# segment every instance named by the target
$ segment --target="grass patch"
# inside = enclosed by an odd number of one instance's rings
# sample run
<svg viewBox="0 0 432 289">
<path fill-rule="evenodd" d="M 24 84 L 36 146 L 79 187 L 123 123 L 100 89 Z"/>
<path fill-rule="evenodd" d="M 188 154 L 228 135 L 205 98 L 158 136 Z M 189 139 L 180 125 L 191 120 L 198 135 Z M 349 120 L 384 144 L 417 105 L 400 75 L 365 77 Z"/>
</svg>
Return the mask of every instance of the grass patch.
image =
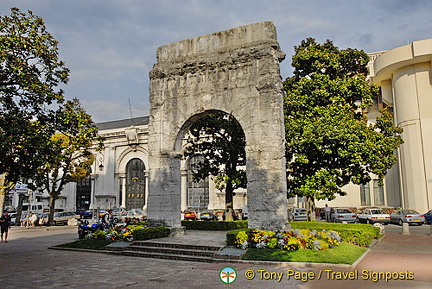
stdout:
<svg viewBox="0 0 432 289">
<path fill-rule="evenodd" d="M 106 246 L 114 242 L 110 240 L 92 239 L 83 239 L 81 240 L 75 241 L 73 242 L 60 245 L 57 247 L 70 248 L 86 249 L 101 250 L 105 250 Z"/>
<path fill-rule="evenodd" d="M 244 260 L 276 261 L 283 262 L 304 262 L 321 263 L 344 264 L 353 264 L 367 249 L 363 248 L 343 242 L 338 247 L 320 251 L 312 250 L 282 251 L 284 250 L 263 248 L 263 249 L 250 248 L 242 258 Z"/>
</svg>

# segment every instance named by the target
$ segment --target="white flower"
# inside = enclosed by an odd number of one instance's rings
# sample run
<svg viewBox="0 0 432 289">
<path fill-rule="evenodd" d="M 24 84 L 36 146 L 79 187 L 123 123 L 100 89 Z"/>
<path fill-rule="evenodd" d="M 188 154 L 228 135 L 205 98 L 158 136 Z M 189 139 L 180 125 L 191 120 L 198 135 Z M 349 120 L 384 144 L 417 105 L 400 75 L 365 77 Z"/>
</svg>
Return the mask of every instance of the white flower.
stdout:
<svg viewBox="0 0 432 289">
<path fill-rule="evenodd" d="M 257 246 L 255 247 L 259 249 L 267 247 L 265 246 L 267 245 L 263 242 L 259 242 L 261 243 L 258 243 L 254 246 Z"/>
</svg>

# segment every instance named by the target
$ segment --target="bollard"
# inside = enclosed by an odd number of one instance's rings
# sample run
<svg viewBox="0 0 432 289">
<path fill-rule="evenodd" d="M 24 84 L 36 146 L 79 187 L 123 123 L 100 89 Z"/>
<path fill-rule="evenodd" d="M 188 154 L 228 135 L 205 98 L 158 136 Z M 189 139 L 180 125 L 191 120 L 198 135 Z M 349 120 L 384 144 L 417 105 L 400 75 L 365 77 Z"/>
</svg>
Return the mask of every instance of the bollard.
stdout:
<svg viewBox="0 0 432 289">
<path fill-rule="evenodd" d="M 404 222 L 402 225 L 402 235 L 410 235 L 409 228 L 409 224 Z"/>
</svg>

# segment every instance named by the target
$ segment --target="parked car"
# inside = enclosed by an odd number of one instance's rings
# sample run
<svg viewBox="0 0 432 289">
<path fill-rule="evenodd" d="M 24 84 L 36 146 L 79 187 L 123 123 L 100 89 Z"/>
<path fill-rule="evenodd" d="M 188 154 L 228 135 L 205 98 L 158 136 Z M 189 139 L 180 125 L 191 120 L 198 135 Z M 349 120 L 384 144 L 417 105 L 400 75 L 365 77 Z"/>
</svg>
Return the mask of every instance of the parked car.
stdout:
<svg viewBox="0 0 432 289">
<path fill-rule="evenodd" d="M 126 214 L 127 212 L 128 211 L 124 208 L 114 208 L 112 209 L 113 215 L 114 217 L 118 216 L 122 216 Z"/>
<path fill-rule="evenodd" d="M 307 213 L 306 209 L 302 208 L 293 208 L 289 210 L 288 211 L 288 220 L 291 221 L 305 221 L 307 218 Z"/>
<path fill-rule="evenodd" d="M 247 205 L 244 205 L 242 212 L 242 220 L 248 220 L 248 209 Z"/>
<path fill-rule="evenodd" d="M 403 223 L 414 224 L 423 225 L 421 224 L 425 223 L 425 219 L 423 215 L 414 210 L 408 209 L 403 209 L 395 211 L 394 212 L 390 214 L 390 222 L 398 224 L 402 227 Z"/>
<path fill-rule="evenodd" d="M 143 221 L 147 219 L 147 212 L 141 209 L 132 209 L 128 211 L 119 216 L 114 216 L 113 219 L 115 223 L 120 222 L 118 221 L 124 222 L 127 218 L 131 219 L 135 218 L 141 220 L 139 221 Z"/>
<path fill-rule="evenodd" d="M 346 208 L 332 208 L 331 211 L 330 216 L 330 220 L 333 222 L 340 222 L 355 223 L 356 221 L 356 214 L 351 211 L 350 209 Z"/>
<path fill-rule="evenodd" d="M 79 219 L 80 216 L 75 214 L 74 212 L 55 212 L 53 221 L 54 225 L 63 224 L 67 225 L 69 220 L 75 218 L 75 219 Z"/>
<path fill-rule="evenodd" d="M 197 219 L 197 215 L 195 211 L 191 210 L 186 210 L 184 213 L 184 220 L 195 220 Z"/>
<path fill-rule="evenodd" d="M 424 214 L 423 215 L 425 219 L 425 223 L 427 224 L 431 224 L 432 222 L 432 210 L 429 211 Z"/>
<path fill-rule="evenodd" d="M 390 223 L 390 215 L 385 213 L 382 209 L 378 208 L 365 208 L 362 213 L 357 214 L 357 220 L 360 224 L 362 222 L 370 224 L 377 223 L 382 223 L 386 225 Z"/>
<path fill-rule="evenodd" d="M 75 213 L 80 216 L 81 219 L 91 219 L 93 215 L 93 214 L 92 210 L 79 210 L 79 211 Z"/>
<path fill-rule="evenodd" d="M 217 217 L 213 210 L 205 210 L 200 213 L 200 220 L 207 221 L 212 221 L 217 220 Z"/>
<path fill-rule="evenodd" d="M 12 225 L 14 225 L 16 221 L 16 219 L 17 213 L 9 213 L 11 224 Z"/>
</svg>

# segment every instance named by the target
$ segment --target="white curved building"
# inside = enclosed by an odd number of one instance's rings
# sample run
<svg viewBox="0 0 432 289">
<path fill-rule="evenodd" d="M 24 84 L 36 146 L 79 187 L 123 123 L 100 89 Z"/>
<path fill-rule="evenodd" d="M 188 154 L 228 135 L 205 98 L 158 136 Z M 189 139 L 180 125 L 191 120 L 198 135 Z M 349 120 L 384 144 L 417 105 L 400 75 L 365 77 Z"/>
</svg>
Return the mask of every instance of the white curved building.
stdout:
<svg viewBox="0 0 432 289">
<path fill-rule="evenodd" d="M 402 137 L 404 141 L 398 152 L 399 161 L 397 165 L 397 171 L 392 171 L 386 181 L 386 188 L 389 205 L 415 209 L 423 213 L 432 208 L 432 73 L 431 69 L 432 63 L 432 39 L 418 41 L 380 53 L 372 54 L 371 69 L 370 74 L 371 80 L 381 88 L 381 99 L 384 104 L 393 108 L 396 124 L 403 129 Z"/>
</svg>

